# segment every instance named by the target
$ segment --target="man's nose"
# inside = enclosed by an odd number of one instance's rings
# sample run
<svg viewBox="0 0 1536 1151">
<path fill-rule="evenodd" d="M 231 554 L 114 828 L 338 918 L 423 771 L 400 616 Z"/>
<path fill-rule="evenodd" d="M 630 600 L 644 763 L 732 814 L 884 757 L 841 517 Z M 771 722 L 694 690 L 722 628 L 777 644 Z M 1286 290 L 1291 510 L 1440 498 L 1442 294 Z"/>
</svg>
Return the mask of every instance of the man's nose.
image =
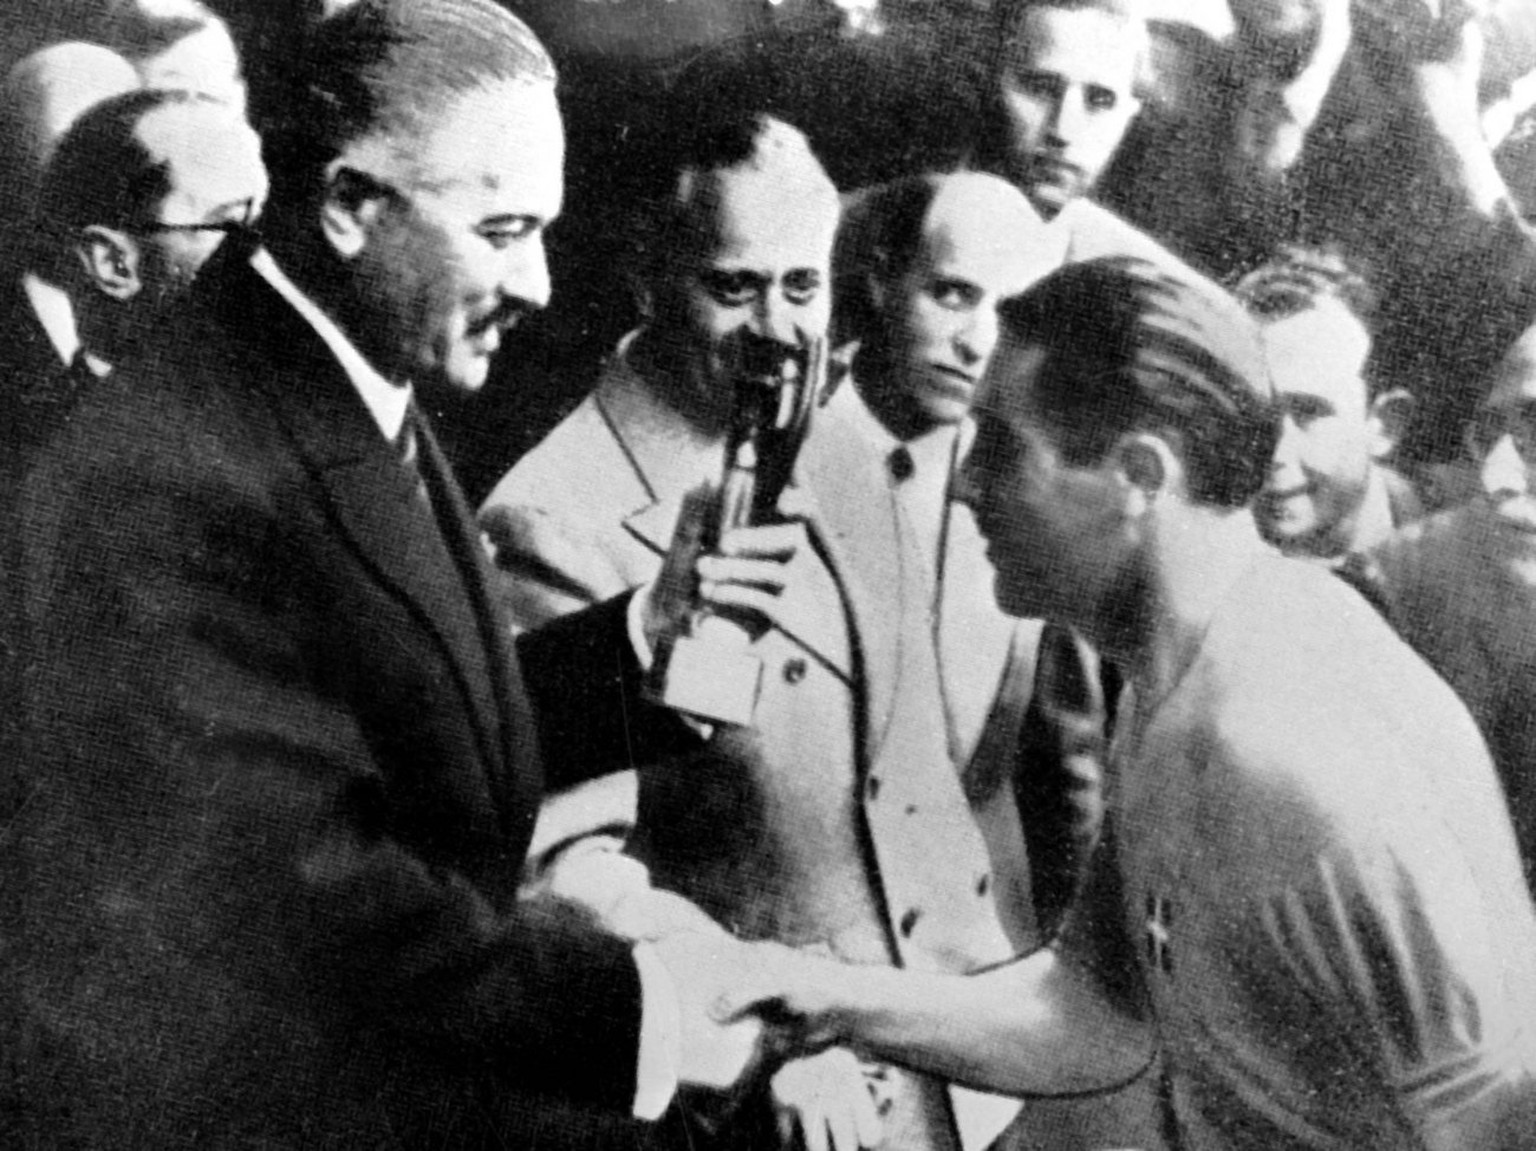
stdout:
<svg viewBox="0 0 1536 1151">
<path fill-rule="evenodd" d="M 770 291 L 764 293 L 756 310 L 755 321 L 755 334 L 788 346 L 798 345 L 798 337 L 794 307 L 777 292 Z"/>
<path fill-rule="evenodd" d="M 1290 471 L 1299 471 L 1301 464 L 1303 437 L 1299 425 L 1291 415 L 1283 415 L 1281 422 L 1280 434 L 1271 461 L 1270 470 L 1271 476 L 1277 476 Z"/>
<path fill-rule="evenodd" d="M 1064 91 L 1054 99 L 1051 113 L 1046 126 L 1048 141 L 1058 146 L 1070 145 L 1080 138 L 1085 120 L 1085 112 L 1081 95 L 1071 91 Z"/>
<path fill-rule="evenodd" d="M 498 287 L 503 297 L 518 300 L 535 309 L 541 309 L 547 306 L 551 297 L 551 285 L 546 254 L 542 238 L 534 237 L 509 249 L 502 267 Z"/>
<path fill-rule="evenodd" d="M 972 312 L 968 320 L 959 327 L 955 334 L 953 345 L 960 363 L 967 368 L 985 364 L 995 349 L 999 334 L 996 313 L 992 307 L 981 307 Z"/>
<path fill-rule="evenodd" d="M 1483 458 L 1480 468 L 1480 476 L 1484 492 L 1495 501 L 1527 494 L 1529 489 L 1527 468 L 1511 434 L 1505 431 L 1494 443 Z"/>
</svg>

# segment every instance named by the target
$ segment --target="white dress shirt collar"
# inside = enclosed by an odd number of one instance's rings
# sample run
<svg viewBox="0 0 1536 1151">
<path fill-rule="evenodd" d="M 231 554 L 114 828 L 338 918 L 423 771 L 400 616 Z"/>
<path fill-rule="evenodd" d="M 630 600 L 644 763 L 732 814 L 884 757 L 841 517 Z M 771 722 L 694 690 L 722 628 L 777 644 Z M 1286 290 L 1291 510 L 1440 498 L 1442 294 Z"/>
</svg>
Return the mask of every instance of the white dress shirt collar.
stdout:
<svg viewBox="0 0 1536 1151">
<path fill-rule="evenodd" d="M 43 280 L 33 272 L 25 272 L 21 280 L 22 287 L 38 319 L 63 365 L 69 365 L 81 346 L 72 304 L 68 295 L 64 290 Z"/>
<path fill-rule="evenodd" d="M 393 444 L 400 435 L 412 397 L 412 389 L 409 383 L 401 384 L 390 381 L 373 368 L 333 320 L 328 316 L 289 279 L 266 249 L 259 249 L 251 259 L 251 267 L 310 324 L 334 354 L 385 438 Z"/>
</svg>

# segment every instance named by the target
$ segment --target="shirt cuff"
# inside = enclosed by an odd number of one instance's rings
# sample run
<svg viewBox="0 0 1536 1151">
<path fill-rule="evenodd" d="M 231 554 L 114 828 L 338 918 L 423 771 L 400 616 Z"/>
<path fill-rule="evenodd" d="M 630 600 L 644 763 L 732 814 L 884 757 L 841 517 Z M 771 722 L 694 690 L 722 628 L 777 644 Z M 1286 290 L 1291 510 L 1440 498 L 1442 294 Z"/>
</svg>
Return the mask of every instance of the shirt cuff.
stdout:
<svg viewBox="0 0 1536 1151">
<path fill-rule="evenodd" d="M 642 675 L 647 675 L 651 672 L 655 657 L 653 649 L 647 639 L 643 623 L 644 600 L 647 588 L 643 586 L 630 596 L 626 609 L 626 628 L 629 641 Z M 715 729 L 713 724 L 679 712 L 674 712 L 682 722 L 704 741 L 711 739 Z"/>
<path fill-rule="evenodd" d="M 668 1108 L 679 1085 L 680 1033 L 680 1010 L 675 986 L 664 963 L 646 943 L 637 943 L 633 950 L 642 990 L 642 1013 L 633 1115 L 639 1120 L 657 1121 Z"/>
</svg>

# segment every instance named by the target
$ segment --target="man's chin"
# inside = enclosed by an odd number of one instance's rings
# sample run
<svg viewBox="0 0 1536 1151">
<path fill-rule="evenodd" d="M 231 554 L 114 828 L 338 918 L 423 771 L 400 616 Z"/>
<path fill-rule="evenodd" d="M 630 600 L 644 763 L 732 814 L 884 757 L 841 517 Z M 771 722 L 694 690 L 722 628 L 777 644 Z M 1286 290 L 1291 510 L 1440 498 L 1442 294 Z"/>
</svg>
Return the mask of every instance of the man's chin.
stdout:
<svg viewBox="0 0 1536 1151">
<path fill-rule="evenodd" d="M 1027 185 L 1025 189 L 1032 206 L 1047 220 L 1052 219 L 1079 194 L 1072 188 L 1057 182 L 1036 180 Z"/>
</svg>

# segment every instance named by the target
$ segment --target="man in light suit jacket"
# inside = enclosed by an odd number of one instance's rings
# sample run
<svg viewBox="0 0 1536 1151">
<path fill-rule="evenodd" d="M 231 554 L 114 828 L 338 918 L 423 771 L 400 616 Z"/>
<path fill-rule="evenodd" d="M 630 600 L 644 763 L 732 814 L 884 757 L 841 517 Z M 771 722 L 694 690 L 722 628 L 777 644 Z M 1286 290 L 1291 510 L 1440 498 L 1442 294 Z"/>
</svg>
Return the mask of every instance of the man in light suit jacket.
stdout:
<svg viewBox="0 0 1536 1151">
<path fill-rule="evenodd" d="M 845 412 L 851 393 L 818 412 L 778 508 L 781 522 L 736 532 L 696 565 L 707 603 L 758 619 L 750 652 L 762 665 L 753 723 L 692 728 L 648 698 L 641 683 L 669 578 L 663 573 L 688 493 L 721 476 L 731 380 L 722 367 L 742 333 L 794 347 L 826 331 L 835 197 L 799 133 L 772 119 L 747 116 L 684 140 L 662 170 L 674 176 L 644 230 L 643 279 L 651 321 L 622 345 L 591 396 L 497 486 L 481 512 L 514 614 L 526 628 L 523 650 L 587 651 L 586 674 L 538 682 L 548 756 L 624 757 L 638 765 L 638 795 L 572 794 L 545 808 L 551 846 L 608 823 L 657 884 L 683 892 L 738 933 L 827 951 L 857 962 L 967 971 L 1039 942 L 1032 907 L 1011 897 L 1023 863 L 1013 768 L 1033 671 L 1034 643 L 1015 644 L 1006 624 L 978 639 L 973 666 L 940 667 L 932 562 L 894 491 L 887 457 Z M 1011 1120 L 1018 1107 L 879 1067 L 874 1088 L 887 1109 L 883 1147 L 983 1147 Z M 945 623 L 974 623 L 991 599 L 977 549 L 956 582 L 975 595 Z M 1007 667 L 1012 696 L 998 692 Z"/>
<path fill-rule="evenodd" d="M 188 319 L 118 387 L 95 392 L 39 463 L 20 505 L 20 599 L 27 793 L 1 844 L 0 1142 L 10 1145 L 321 1148 L 635 1145 L 680 1082 L 727 1086 L 750 1056 L 756 1037 L 708 1024 L 703 1005 L 730 973 L 732 942 L 717 930 L 637 944 L 604 933 L 571 907 L 517 901 L 521 864 L 543 784 L 528 705 L 486 586 L 482 553 L 456 485 L 413 401 L 411 381 L 478 388 L 504 331 L 549 296 L 541 236 L 561 206 L 563 142 L 550 59 L 528 29 L 487 0 L 365 0 L 320 27 L 307 47 L 301 101 L 273 137 L 276 177 L 262 249 L 245 236 L 225 243 L 196 286 Z"/>
</svg>

